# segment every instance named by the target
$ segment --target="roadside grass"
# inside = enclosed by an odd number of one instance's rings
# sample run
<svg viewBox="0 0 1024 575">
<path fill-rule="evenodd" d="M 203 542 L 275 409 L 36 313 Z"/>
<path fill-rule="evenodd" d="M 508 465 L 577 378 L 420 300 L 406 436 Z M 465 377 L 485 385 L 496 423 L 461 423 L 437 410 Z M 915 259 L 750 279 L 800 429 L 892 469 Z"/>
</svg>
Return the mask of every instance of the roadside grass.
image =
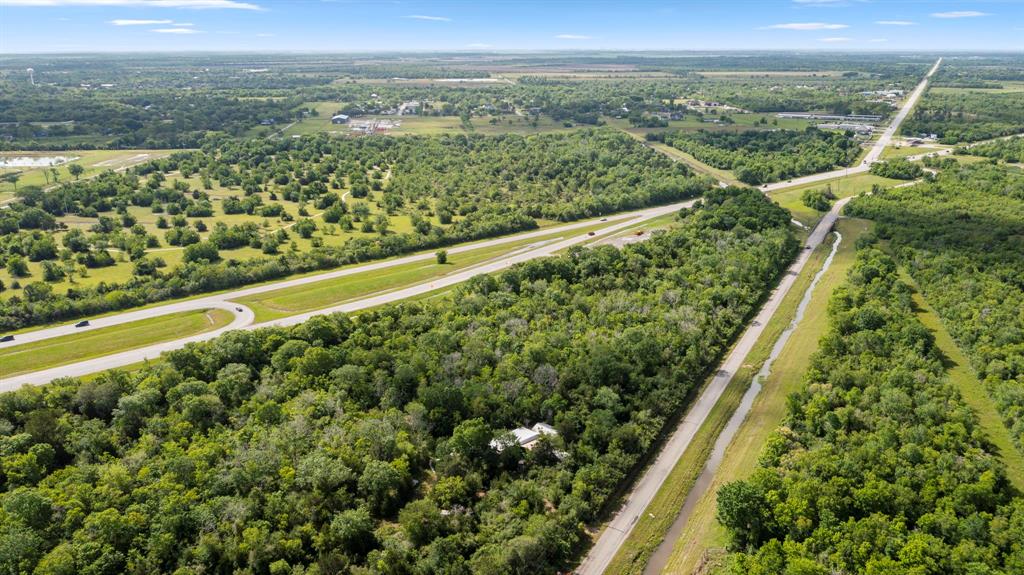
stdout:
<svg viewBox="0 0 1024 575">
<path fill-rule="evenodd" d="M 717 489 L 725 483 L 748 477 L 755 469 L 764 443 L 783 421 L 788 396 L 802 387 L 804 374 L 827 326 L 827 305 L 833 291 L 845 282 L 846 275 L 855 258 L 855 240 L 868 229 L 870 224 L 866 220 L 841 219 L 835 224 L 843 239 L 830 268 L 823 275 L 813 294 L 803 319 L 773 364 L 771 374 L 767 377 L 746 418 L 728 447 L 712 483 L 695 507 L 674 547 L 663 572 L 690 575 L 698 565 L 706 551 L 725 547 L 728 541 L 726 532 L 715 519 Z M 799 282 L 787 297 L 788 306 L 784 316 L 777 315 L 772 319 L 783 318 L 784 324 L 766 332 L 758 342 L 757 368 L 748 371 L 741 380 L 738 374 L 734 381 L 740 380 L 744 389 L 748 386 L 781 332 L 793 317 L 797 305 L 830 249 L 831 241 L 825 241 L 817 251 L 818 262 L 805 268 Z M 670 509 L 678 511 L 687 493 L 678 496 L 679 505 Z M 708 444 L 708 452 L 718 434 L 714 433 Z M 668 524 L 676 518 L 673 514 Z"/>
<path fill-rule="evenodd" d="M 685 451 L 606 570 L 605 574 L 630 575 L 642 573 L 650 556 L 659 546 L 675 520 L 691 488 L 700 474 L 717 438 L 726 425 L 761 366 L 768 357 L 777 339 L 791 322 L 804 293 L 827 257 L 832 244 L 831 236 L 814 251 L 803 270 L 758 339 L 740 370 L 734 376 Z"/>
<path fill-rule="evenodd" d="M 373 263 L 393 260 L 416 255 L 435 252 L 438 248 L 431 248 L 380 259 L 355 263 L 328 269 L 323 269 L 291 275 L 260 282 L 192 295 L 187 297 L 165 300 L 141 306 L 87 316 L 91 318 L 99 318 L 126 312 L 172 304 L 178 302 L 187 301 L 285 281 Z M 457 247 L 469 246 L 495 240 L 551 228 L 552 235 L 559 235 L 558 226 L 578 224 L 587 221 L 600 226 L 611 225 L 600 221 L 597 217 L 586 220 L 580 220 L 573 222 L 561 222 L 541 219 L 537 220 L 539 227 L 535 230 L 529 230 L 500 235 L 448 246 L 444 249 L 450 250 Z M 3 334 L 16 334 L 29 332 L 65 324 L 69 320 L 62 320 L 45 324 L 35 325 L 16 330 L 1 332 Z M 181 258 L 181 250 L 160 251 L 155 254 L 165 259 L 170 267 L 175 260 Z M 221 252 L 222 259 L 239 259 L 249 248 L 242 248 L 238 250 L 230 250 Z M 584 226 L 564 233 L 584 232 L 591 228 Z M 0 270 L 0 281 L 7 281 L 6 270 Z M 35 280 L 38 276 L 21 279 L 23 284 Z M 21 293 L 17 290 L 6 290 L 2 295 L 11 295 L 11 292 Z M 540 237 L 535 237 L 523 243 L 539 241 Z M 35 262 L 31 262 L 28 267 L 32 270 Z M 53 284 L 56 290 L 63 284 Z"/>
<path fill-rule="evenodd" d="M 55 338 L 0 350 L 0 374 L 7 377 L 29 372 L 36 371 L 142 347 L 160 342 L 189 336 L 219 328 L 229 324 L 234 316 L 226 310 L 215 309 L 195 310 L 165 315 L 138 321 Z"/>
<path fill-rule="evenodd" d="M 880 159 L 885 160 L 897 158 L 901 158 L 940 151 L 944 148 L 939 147 L 924 146 L 889 146 L 884 149 L 881 155 Z"/>
<path fill-rule="evenodd" d="M 442 265 L 430 260 L 418 261 L 379 270 L 374 270 L 300 286 L 296 286 L 244 297 L 232 300 L 249 306 L 254 312 L 258 323 L 336 305 L 356 298 L 401 288 L 459 271 L 536 243 L 599 230 L 617 222 L 598 222 L 593 225 L 565 232 L 555 232 L 551 234 L 455 254 L 449 253 L 448 263 Z"/>
<path fill-rule="evenodd" d="M 936 344 L 943 354 L 943 361 L 950 382 L 956 386 L 965 402 L 977 415 L 982 428 L 1007 467 L 1007 475 L 1011 483 L 1019 490 L 1024 491 L 1024 456 L 1013 443 L 1012 438 L 987 390 L 971 367 L 968 359 L 943 324 L 940 318 L 922 294 L 918 285 L 905 269 L 900 267 L 900 278 L 913 288 L 912 298 L 917 318 L 934 334 Z"/>
<path fill-rule="evenodd" d="M 858 173 L 850 176 L 841 176 L 834 179 L 789 187 L 769 193 L 769 197 L 782 207 L 788 209 L 796 220 L 808 226 L 814 225 L 821 217 L 822 213 L 807 207 L 803 203 L 801 197 L 805 190 L 830 188 L 837 198 L 842 198 L 862 194 L 871 190 L 873 185 L 879 185 L 884 188 L 902 183 L 902 181 L 878 176 L 868 173 Z"/>
</svg>

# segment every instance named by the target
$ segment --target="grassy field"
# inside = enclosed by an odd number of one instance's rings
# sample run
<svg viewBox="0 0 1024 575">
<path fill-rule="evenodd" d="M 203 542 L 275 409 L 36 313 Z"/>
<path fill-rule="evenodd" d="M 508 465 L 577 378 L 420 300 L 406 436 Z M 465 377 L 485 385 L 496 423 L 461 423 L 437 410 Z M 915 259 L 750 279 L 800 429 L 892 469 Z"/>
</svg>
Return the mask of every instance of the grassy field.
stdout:
<svg viewBox="0 0 1024 575">
<path fill-rule="evenodd" d="M 837 198 L 847 197 L 857 195 L 870 191 L 873 185 L 878 185 L 886 187 L 904 183 L 899 180 L 880 177 L 869 173 L 859 173 L 849 176 L 844 176 L 826 181 L 794 186 L 770 193 L 770 197 L 781 206 L 791 211 L 795 219 L 808 226 L 812 225 L 820 219 L 821 213 L 807 207 L 802 203 L 801 196 L 805 190 L 814 189 L 823 189 L 829 186 Z"/>
<path fill-rule="evenodd" d="M 609 566 L 605 573 L 618 575 L 642 573 L 649 557 L 659 545 L 675 520 L 692 486 L 701 472 L 718 436 L 732 415 L 755 375 L 768 357 L 775 342 L 792 320 L 803 295 L 831 249 L 831 239 L 817 248 L 751 351 L 741 369 L 735 375 L 686 450 Z"/>
<path fill-rule="evenodd" d="M 104 170 L 121 168 L 171 153 L 165 150 L 74 150 L 65 152 L 56 152 L 16 151 L 0 153 L 0 157 L 44 157 L 59 156 L 75 158 L 56 167 L 58 171 L 58 182 L 75 180 L 67 168 L 74 164 L 81 165 L 85 170 L 79 178 L 88 178 Z M 45 187 L 54 183 L 49 167 L 25 168 L 0 168 L 0 175 L 16 172 L 21 176 L 17 183 L 18 188 L 28 185 Z M 12 197 L 16 186 L 8 182 L 0 182 L 0 201 Z"/>
<path fill-rule="evenodd" d="M 950 382 L 956 386 L 967 405 L 978 415 L 981 425 L 989 439 L 996 447 L 1007 467 L 1007 473 L 1010 480 L 1018 490 L 1024 491 L 1024 455 L 1017 449 L 994 404 L 988 394 L 983 383 L 979 381 L 966 356 L 943 325 L 938 315 L 921 294 L 916 283 L 904 268 L 899 271 L 903 280 L 914 288 L 912 296 L 917 318 L 934 334 L 936 344 L 944 355 L 944 362 Z"/>
<path fill-rule="evenodd" d="M 233 317 L 230 312 L 219 309 L 208 309 L 169 314 L 148 319 L 71 335 L 5 349 L 0 352 L 1 375 L 10 376 L 85 360 L 213 330 L 229 324 Z"/>
<path fill-rule="evenodd" d="M 254 295 L 233 300 L 251 307 L 256 315 L 256 321 L 267 321 L 299 313 L 321 309 L 377 293 L 398 289 L 433 279 L 483 263 L 535 243 L 595 231 L 613 224 L 615 222 L 597 222 L 590 226 L 563 233 L 555 231 L 551 234 L 449 255 L 447 263 L 442 265 L 430 260 L 420 261 L 289 288 Z"/>
<path fill-rule="evenodd" d="M 746 418 L 729 447 L 711 485 L 696 506 L 681 535 L 677 540 L 664 572 L 688 575 L 692 573 L 708 549 L 723 548 L 727 542 L 727 535 L 715 518 L 715 494 L 722 484 L 746 477 L 755 469 L 763 444 L 781 423 L 785 414 L 787 397 L 803 385 L 803 377 L 810 359 L 827 327 L 827 305 L 833 291 L 845 282 L 846 275 L 854 260 L 856 238 L 868 229 L 868 221 L 843 219 L 836 224 L 843 240 L 830 268 L 822 277 L 805 312 L 804 319 L 793 333 L 773 365 L 772 372 L 762 383 L 763 387 Z M 781 329 L 772 334 L 765 333 L 758 343 L 765 355 L 774 344 Z M 803 289 L 791 291 L 798 294 L 797 301 L 786 317 L 791 317 L 810 280 L 808 276 Z M 812 266 L 805 267 L 805 274 L 813 277 L 820 265 L 808 274 Z M 745 376 L 745 388 L 756 370 Z"/>
<path fill-rule="evenodd" d="M 902 158 L 939 151 L 944 148 L 940 147 L 922 146 L 889 146 L 884 149 L 881 155 L 882 160 L 897 158 Z"/>
<path fill-rule="evenodd" d="M 1000 93 L 1015 93 L 1024 92 L 1024 82 L 1020 81 L 999 81 L 1001 88 L 970 88 L 944 87 L 940 86 L 929 88 L 929 91 L 939 93 L 954 94 L 966 92 L 976 92 L 997 94 Z"/>
<path fill-rule="evenodd" d="M 222 207 L 224 198 L 231 196 L 243 197 L 244 193 L 238 186 L 224 187 L 215 182 L 210 190 L 205 190 L 210 196 L 214 216 L 205 218 L 186 217 L 189 227 L 201 221 L 209 228 L 199 234 L 202 239 L 207 239 L 216 221 L 230 226 L 248 222 L 257 223 L 266 234 L 281 229 L 289 230 L 302 216 L 298 214 L 302 208 L 297 202 L 271 198 L 270 192 L 258 192 L 266 204 L 279 203 L 294 221 L 288 222 L 279 217 L 266 217 L 244 214 L 225 214 Z M 132 277 L 133 264 L 126 255 L 115 249 L 109 249 L 115 261 L 113 266 L 91 269 L 76 265 L 76 271 L 60 281 L 51 283 L 55 292 L 60 293 L 68 289 L 92 286 L 101 283 L 124 282 Z M 170 222 L 171 216 L 165 213 L 157 214 L 147 207 L 130 206 L 126 209 L 147 232 L 155 235 L 161 243 L 160 247 L 147 250 L 148 255 L 161 258 L 166 264 L 166 270 L 172 270 L 182 261 L 184 247 L 167 245 L 165 237 L 168 229 L 158 228 L 158 220 L 162 217 Z M 320 217 L 322 211 L 306 204 L 308 216 L 320 227 L 314 234 L 326 246 L 340 246 L 352 238 L 369 238 L 378 236 L 378 232 L 362 232 L 358 222 L 353 230 L 345 231 L 337 225 L 325 224 Z M 42 278 L 42 262 L 28 262 L 29 277 L 13 278 L 5 268 L 0 268 L 0 279 L 8 289 L 0 294 L 0 299 L 21 295 L 22 290 L 13 288 L 15 281 L 22 286 Z M 379 205 L 384 191 L 372 191 L 367 198 L 356 200 L 348 198 L 346 202 L 351 207 L 361 203 L 367 205 L 371 220 L 384 211 Z M 220 252 L 223 259 L 244 260 L 261 257 L 271 257 L 254 248 L 243 247 Z M 70 213 L 57 219 L 69 229 L 80 229 L 87 232 L 96 222 L 96 218 L 84 218 Z M 389 216 L 390 225 L 388 233 L 404 233 L 412 230 L 412 219 L 407 213 Z M 291 232 L 289 240 L 280 246 L 280 253 L 290 250 L 307 251 L 312 248 L 312 239 L 305 239 Z M 168 185 L 180 180 L 189 184 L 192 189 L 204 189 L 198 177 L 183 178 L 175 173 L 168 176 Z M 66 232 L 58 231 L 53 234 L 59 246 Z M 429 218 L 434 225 L 440 225 L 439 219 L 435 216 Z"/>
<path fill-rule="evenodd" d="M 317 110 L 318 115 L 307 117 L 290 125 L 286 124 L 279 126 L 254 128 L 250 135 L 278 135 L 288 137 L 322 133 L 344 135 L 353 134 L 352 127 L 353 123 L 374 120 L 381 120 L 401 124 L 385 133 L 393 135 L 433 135 L 474 133 L 489 134 L 519 133 L 526 134 L 567 131 L 583 127 L 571 124 L 568 126 L 545 115 L 541 115 L 535 119 L 528 116 L 509 115 L 472 117 L 468 131 L 458 116 L 374 115 L 352 117 L 350 124 L 332 124 L 331 117 L 342 105 L 337 102 L 312 102 L 304 105 Z"/>
</svg>

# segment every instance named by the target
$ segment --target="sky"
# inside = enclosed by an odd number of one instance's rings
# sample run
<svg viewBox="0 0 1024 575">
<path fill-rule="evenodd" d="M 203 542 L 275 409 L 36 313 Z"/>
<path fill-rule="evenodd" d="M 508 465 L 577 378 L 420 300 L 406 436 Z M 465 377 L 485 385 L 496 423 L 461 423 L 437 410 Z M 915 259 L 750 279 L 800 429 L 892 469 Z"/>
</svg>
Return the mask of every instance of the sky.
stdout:
<svg viewBox="0 0 1024 575">
<path fill-rule="evenodd" d="M 0 0 L 0 53 L 179 51 L 312 51 L 316 52 L 566 50 L 750 50 L 754 49 L 864 51 L 1024 51 L 1024 0 L 675 0 L 559 0 L 537 1 L 487 0 L 438 1 L 252 0 Z"/>
</svg>

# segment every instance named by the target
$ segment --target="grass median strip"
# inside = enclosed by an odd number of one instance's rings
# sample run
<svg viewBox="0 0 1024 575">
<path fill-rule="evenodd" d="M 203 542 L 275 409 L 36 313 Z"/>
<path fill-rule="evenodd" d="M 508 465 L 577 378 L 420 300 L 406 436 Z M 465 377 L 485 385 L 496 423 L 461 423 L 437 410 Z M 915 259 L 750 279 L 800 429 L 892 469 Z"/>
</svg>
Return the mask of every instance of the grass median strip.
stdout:
<svg viewBox="0 0 1024 575">
<path fill-rule="evenodd" d="M 689 575 L 703 562 L 707 551 L 724 548 L 727 543 L 727 535 L 715 518 L 717 490 L 722 484 L 747 477 L 756 467 L 764 443 L 782 422 L 785 415 L 787 397 L 801 387 L 810 359 L 827 327 L 827 307 L 833 291 L 843 283 L 854 260 L 856 239 L 868 229 L 869 223 L 863 220 L 841 219 L 836 224 L 843 239 L 830 268 L 823 274 L 805 311 L 804 319 L 795 330 L 781 353 L 774 361 L 771 373 L 766 379 L 746 418 L 726 452 L 712 483 L 695 507 L 674 547 L 663 572 Z M 773 330 L 773 334 L 766 333 L 758 343 L 763 355 L 758 356 L 759 368 L 781 330 Z M 821 268 L 819 263 L 805 268 L 801 281 L 803 288 L 792 290 L 798 302 L 814 274 Z M 818 250 L 827 250 L 820 255 L 823 260 L 832 241 L 826 241 Z M 795 302 L 785 316 L 787 325 L 796 307 Z M 749 385 L 754 370 L 744 380 L 744 388 Z"/>
<path fill-rule="evenodd" d="M 59 337 L 0 350 L 0 377 L 7 377 L 85 360 L 213 330 L 229 324 L 234 316 L 227 311 L 219 309 L 196 310 L 164 315 L 129 323 Z"/>
<path fill-rule="evenodd" d="M 767 358 L 776 340 L 790 323 L 807 288 L 828 255 L 832 242 L 829 237 L 815 251 L 746 359 L 741 369 L 735 375 L 686 450 L 606 570 L 605 574 L 642 574 L 649 558 L 661 542 L 676 518 L 692 486 L 700 474 L 717 438 L 740 402 L 753 377 Z"/>
<path fill-rule="evenodd" d="M 325 308 L 357 298 L 404 287 L 450 274 L 540 242 L 546 242 L 599 230 L 618 222 L 598 222 L 593 225 L 571 230 L 555 231 L 548 235 L 453 254 L 449 252 L 447 264 L 438 264 L 434 259 L 429 259 L 288 288 L 253 295 L 231 300 L 249 306 L 255 313 L 257 322 L 269 321 L 301 313 Z"/>
</svg>

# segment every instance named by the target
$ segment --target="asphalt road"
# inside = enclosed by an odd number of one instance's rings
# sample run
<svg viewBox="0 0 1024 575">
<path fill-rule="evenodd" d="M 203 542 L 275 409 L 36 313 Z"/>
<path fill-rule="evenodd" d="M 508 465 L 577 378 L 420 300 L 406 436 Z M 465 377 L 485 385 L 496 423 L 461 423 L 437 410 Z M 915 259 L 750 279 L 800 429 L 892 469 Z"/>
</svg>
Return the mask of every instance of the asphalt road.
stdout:
<svg viewBox="0 0 1024 575">
<path fill-rule="evenodd" d="M 581 563 L 577 571 L 580 575 L 599 575 L 603 573 L 686 449 L 752 348 L 806 264 L 812 251 L 822 242 L 832 228 L 842 208 L 850 199 L 846 198 L 835 203 L 832 208 L 818 223 L 809 236 L 806 245 L 773 292 L 727 356 L 715 375 L 669 437 L 654 461 L 641 477 Z M 850 174 L 869 171 L 871 163 L 877 160 L 927 87 L 928 80 L 941 65 L 941 57 L 907 99 L 890 124 L 869 151 L 861 165 L 762 186 L 761 191 L 768 192 L 808 183 L 822 181 Z"/>
<path fill-rule="evenodd" d="M 795 178 L 789 181 L 772 183 L 761 187 L 762 191 L 766 193 L 800 185 L 830 180 L 839 177 L 860 173 L 868 172 L 871 164 L 879 160 L 883 151 L 891 142 L 903 121 L 909 114 L 926 89 L 929 80 L 943 60 L 939 58 L 925 77 L 907 98 L 903 105 L 866 155 L 862 163 L 856 166 Z"/>
<path fill-rule="evenodd" d="M 637 482 L 621 508 L 617 511 L 576 571 L 582 575 L 598 575 L 603 573 L 628 536 L 634 526 L 693 439 L 696 433 L 742 364 L 806 264 L 812 252 L 826 237 L 848 198 L 837 202 L 819 222 L 807 239 L 806 246 L 784 275 L 778 285 L 722 363 L 719 369 L 672 433 L 653 462 Z"/>
<path fill-rule="evenodd" d="M 249 288 L 91 319 L 89 326 L 77 328 L 70 324 L 18 334 L 13 342 L 0 343 L 0 350 L 74 333 L 80 333 L 172 313 L 217 307 L 236 314 L 234 321 L 226 327 L 196 335 L 80 362 L 0 379 L 0 392 L 15 389 L 24 385 L 46 383 L 55 378 L 78 376 L 156 358 L 163 352 L 179 348 L 188 343 L 209 340 L 230 329 L 254 329 L 262 327 L 295 325 L 315 316 L 337 312 L 353 312 L 405 299 L 455 285 L 481 273 L 491 273 L 530 259 L 549 256 L 565 248 L 612 234 L 641 222 L 691 206 L 696 200 L 608 216 L 609 226 L 595 232 L 593 237 L 589 233 L 569 234 L 574 230 L 594 225 L 594 221 L 585 221 L 449 248 L 449 255 L 564 232 L 565 238 L 534 245 L 434 280 L 352 301 L 336 306 L 262 323 L 254 323 L 254 314 L 250 309 L 230 300 L 238 298 L 396 266 L 419 261 L 429 261 L 435 258 L 433 253 L 417 254 Z"/>
</svg>

